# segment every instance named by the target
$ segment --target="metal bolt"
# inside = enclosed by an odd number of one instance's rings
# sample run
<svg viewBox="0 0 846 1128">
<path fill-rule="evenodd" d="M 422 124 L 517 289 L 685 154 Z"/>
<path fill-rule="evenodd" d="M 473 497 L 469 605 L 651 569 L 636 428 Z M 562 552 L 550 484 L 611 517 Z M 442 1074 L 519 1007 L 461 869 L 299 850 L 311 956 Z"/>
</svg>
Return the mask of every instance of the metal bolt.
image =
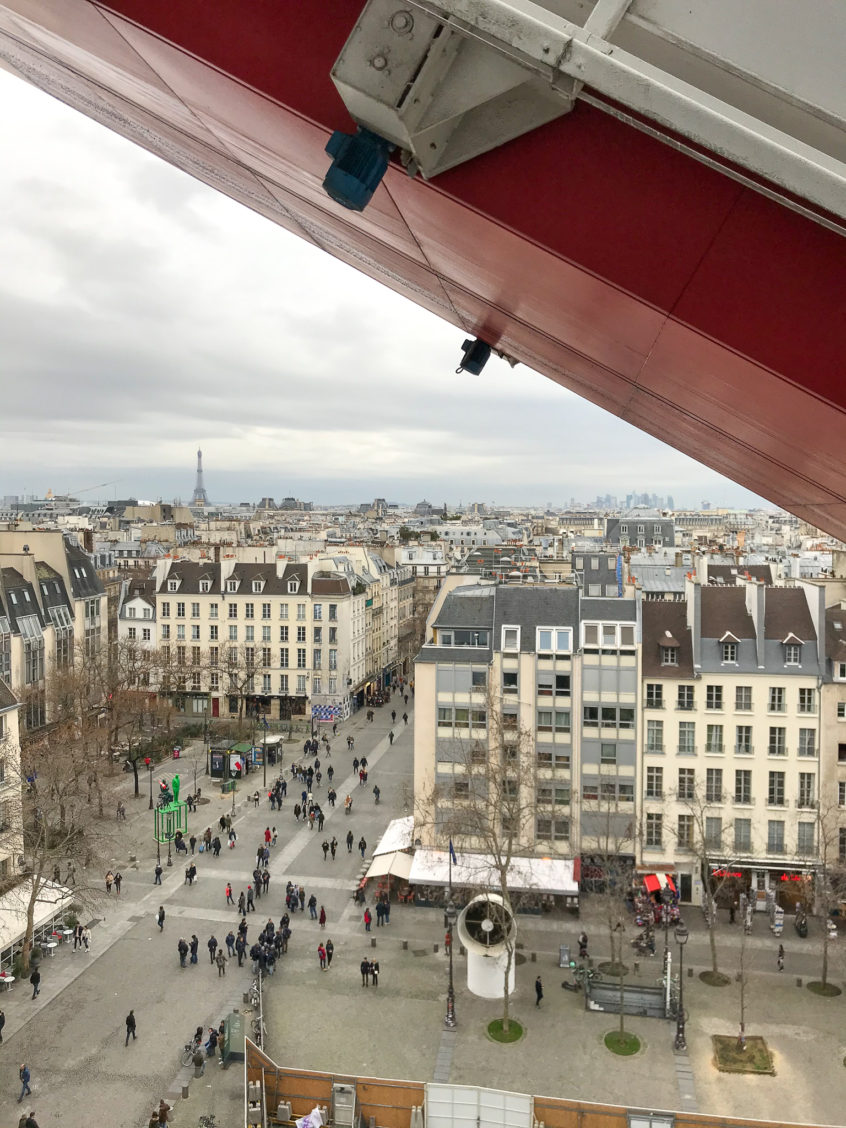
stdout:
<svg viewBox="0 0 846 1128">
<path fill-rule="evenodd" d="M 407 34 L 413 29 L 414 23 L 414 19 L 412 13 L 406 10 L 400 10 L 392 15 L 389 22 L 391 29 L 398 34 Z"/>
<path fill-rule="evenodd" d="M 371 66 L 378 71 L 384 70 L 387 66 L 387 59 L 384 55 L 378 54 L 371 59 Z"/>
</svg>

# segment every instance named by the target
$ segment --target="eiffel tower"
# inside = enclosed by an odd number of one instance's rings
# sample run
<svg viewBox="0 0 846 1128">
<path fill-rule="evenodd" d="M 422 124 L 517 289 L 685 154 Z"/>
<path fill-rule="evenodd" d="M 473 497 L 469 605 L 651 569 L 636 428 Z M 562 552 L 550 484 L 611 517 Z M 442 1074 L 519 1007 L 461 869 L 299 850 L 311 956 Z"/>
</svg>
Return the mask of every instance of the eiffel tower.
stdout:
<svg viewBox="0 0 846 1128">
<path fill-rule="evenodd" d="M 209 504 L 208 497 L 204 486 L 202 460 L 202 450 L 198 448 L 197 455 L 197 467 L 195 485 L 191 501 L 191 505 L 197 507 L 204 507 Z"/>
</svg>

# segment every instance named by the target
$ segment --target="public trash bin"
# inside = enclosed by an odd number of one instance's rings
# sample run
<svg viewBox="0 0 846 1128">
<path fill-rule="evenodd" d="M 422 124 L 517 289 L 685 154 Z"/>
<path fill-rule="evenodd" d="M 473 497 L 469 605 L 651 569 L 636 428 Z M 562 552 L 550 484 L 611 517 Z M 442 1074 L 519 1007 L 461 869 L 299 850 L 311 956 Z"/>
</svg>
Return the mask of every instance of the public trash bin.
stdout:
<svg viewBox="0 0 846 1128">
<path fill-rule="evenodd" d="M 566 968 L 570 966 L 570 945 L 559 945 L 559 968 Z"/>
</svg>

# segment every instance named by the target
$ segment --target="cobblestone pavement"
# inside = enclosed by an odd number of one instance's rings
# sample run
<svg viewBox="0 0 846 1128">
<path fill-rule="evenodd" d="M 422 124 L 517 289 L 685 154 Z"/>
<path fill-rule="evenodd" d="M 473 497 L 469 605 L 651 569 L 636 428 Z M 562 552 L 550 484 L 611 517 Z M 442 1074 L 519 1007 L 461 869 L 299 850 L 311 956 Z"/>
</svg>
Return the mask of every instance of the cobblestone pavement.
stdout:
<svg viewBox="0 0 846 1128">
<path fill-rule="evenodd" d="M 26 1099 L 41 1125 L 141 1126 L 162 1094 L 177 1100 L 174 1122 L 195 1125 L 200 1114 L 215 1111 L 220 1128 L 243 1125 L 243 1070 L 209 1065 L 202 1080 L 178 1065 L 182 1045 L 197 1025 L 216 1023 L 240 1001 L 251 976 L 233 960 L 222 979 L 210 965 L 205 944 L 212 930 L 221 941 L 238 916 L 225 904 L 224 885 L 231 879 L 236 898 L 253 867 L 255 848 L 267 824 L 281 832 L 272 860 L 269 898 L 258 900 L 250 924 L 282 915 L 286 879 L 300 881 L 327 908 L 326 932 L 305 913 L 296 916 L 288 955 L 266 986 L 268 1050 L 281 1064 L 335 1072 L 429 1080 L 447 1074 L 450 1081 L 656 1108 L 687 1108 L 718 1114 L 841 1124 L 846 1093 L 844 999 L 820 1000 L 795 982 L 818 974 L 817 922 L 805 942 L 785 931 L 786 970 L 775 971 L 776 944 L 760 916 L 747 943 L 747 1030 L 765 1035 L 775 1053 L 777 1076 L 751 1079 L 714 1072 L 709 1039 L 714 1032 L 736 1033 L 739 1007 L 737 983 L 718 990 L 684 977 L 689 1056 L 680 1062 L 672 1051 L 673 1027 L 659 1020 L 627 1019 L 627 1027 L 643 1038 L 644 1049 L 632 1059 L 610 1058 L 601 1041 L 618 1017 L 585 1011 L 580 997 L 562 990 L 557 948 L 586 927 L 597 959 L 607 950 L 600 923 L 588 902 L 579 919 L 566 914 L 519 917 L 520 962 L 512 1011 L 527 1029 L 522 1042 L 506 1047 L 489 1042 L 484 1027 L 502 1006 L 468 994 L 462 958 L 455 958 L 458 1029 L 447 1045 L 442 1038 L 446 985 L 442 913 L 436 910 L 394 904 L 389 925 L 367 934 L 351 893 L 365 864 L 356 850 L 348 855 L 344 842 L 348 827 L 372 849 L 390 819 L 411 811 L 412 730 L 399 723 L 393 748 L 387 742 L 391 714 L 384 706 L 369 725 L 362 712 L 341 728 L 331 745 L 337 795 L 354 794 L 353 814 L 331 811 L 323 835 L 293 821 L 293 789 L 281 814 L 245 802 L 257 779 L 251 774 L 236 799 L 237 848 L 218 857 L 198 856 L 199 881 L 187 887 L 181 859 L 155 888 L 147 795 L 132 799 L 132 777 L 118 777 L 115 786 L 126 802 L 125 855 L 114 860 L 125 875 L 121 899 L 109 898 L 94 928 L 91 956 L 62 948 L 42 965 L 42 992 L 34 1002 L 25 983 L 0 997 L 7 1020 L 0 1055 L 0 1125 L 17 1124 L 18 1067 L 25 1059 L 33 1070 L 33 1097 Z M 203 776 L 203 753 L 195 748 L 176 765 L 186 785 L 197 764 L 198 780 L 210 800 L 190 822 L 201 831 L 232 807 Z M 701 911 L 687 913 L 691 935 L 684 962 L 698 972 L 709 965 L 708 944 Z M 370 783 L 362 789 L 353 780 L 345 736 L 350 732 L 370 762 Z M 176 950 L 178 937 L 194 932 L 200 937 L 200 965 L 180 970 Z M 737 961 L 740 930 L 719 924 L 722 967 L 731 973 Z M 364 954 L 381 962 L 379 987 L 362 989 L 358 966 Z M 335 944 L 334 964 L 325 974 L 318 967 L 316 944 L 330 936 Z M 635 979 L 648 984 L 660 976 L 660 957 L 641 961 Z M 844 985 L 843 936 L 832 947 L 832 980 Z M 131 1006 L 138 1017 L 138 1040 L 124 1047 L 124 1018 Z M 320 843 L 334 833 L 341 844 L 336 861 L 324 861 Z M 535 975 L 544 977 L 545 1002 L 534 1008 Z M 153 917 L 160 903 L 166 907 L 165 931 L 160 934 Z M 284 766 L 301 753 L 301 744 L 285 746 Z M 688 1093 L 678 1079 L 689 1063 L 692 1080 Z M 379 782 L 383 801 L 375 807 L 370 788 Z M 125 863 L 130 853 L 138 855 L 137 869 Z"/>
</svg>

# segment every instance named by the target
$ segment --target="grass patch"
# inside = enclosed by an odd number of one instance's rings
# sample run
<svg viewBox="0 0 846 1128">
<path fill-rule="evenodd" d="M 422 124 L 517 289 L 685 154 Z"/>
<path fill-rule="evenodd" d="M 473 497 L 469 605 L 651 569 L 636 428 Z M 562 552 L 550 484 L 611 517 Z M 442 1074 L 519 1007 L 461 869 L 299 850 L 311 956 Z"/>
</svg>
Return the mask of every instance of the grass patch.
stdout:
<svg viewBox="0 0 846 1128">
<path fill-rule="evenodd" d="M 629 969 L 625 964 L 614 961 L 606 961 L 598 965 L 598 971 L 607 976 L 620 978 L 628 974 Z"/>
<path fill-rule="evenodd" d="M 608 1050 L 621 1056 L 629 1056 L 638 1052 L 641 1047 L 641 1043 L 639 1039 L 636 1035 L 625 1032 L 621 1034 L 619 1030 L 615 1030 L 606 1034 L 604 1038 L 604 1044 Z"/>
<path fill-rule="evenodd" d="M 714 1064 L 721 1072 L 775 1075 L 775 1071 L 772 1058 L 764 1038 L 750 1035 L 746 1040 L 746 1048 L 742 1050 L 738 1048 L 736 1036 L 714 1035 L 712 1041 L 714 1052 Z"/>
<path fill-rule="evenodd" d="M 731 982 L 730 977 L 718 972 L 714 972 L 711 970 L 700 972 L 699 979 L 707 985 L 714 987 L 722 987 L 727 985 Z"/>
<path fill-rule="evenodd" d="M 820 981 L 812 981 L 807 983 L 807 989 L 817 995 L 825 997 L 834 997 L 839 996 L 842 992 L 840 988 L 833 984 L 829 983 L 824 984 Z"/>
<path fill-rule="evenodd" d="M 524 1033 L 524 1029 L 520 1023 L 513 1019 L 509 1019 L 509 1026 L 507 1032 L 503 1028 L 503 1022 L 500 1018 L 489 1023 L 487 1027 L 488 1036 L 494 1041 L 507 1044 L 515 1042 L 521 1039 Z"/>
</svg>

